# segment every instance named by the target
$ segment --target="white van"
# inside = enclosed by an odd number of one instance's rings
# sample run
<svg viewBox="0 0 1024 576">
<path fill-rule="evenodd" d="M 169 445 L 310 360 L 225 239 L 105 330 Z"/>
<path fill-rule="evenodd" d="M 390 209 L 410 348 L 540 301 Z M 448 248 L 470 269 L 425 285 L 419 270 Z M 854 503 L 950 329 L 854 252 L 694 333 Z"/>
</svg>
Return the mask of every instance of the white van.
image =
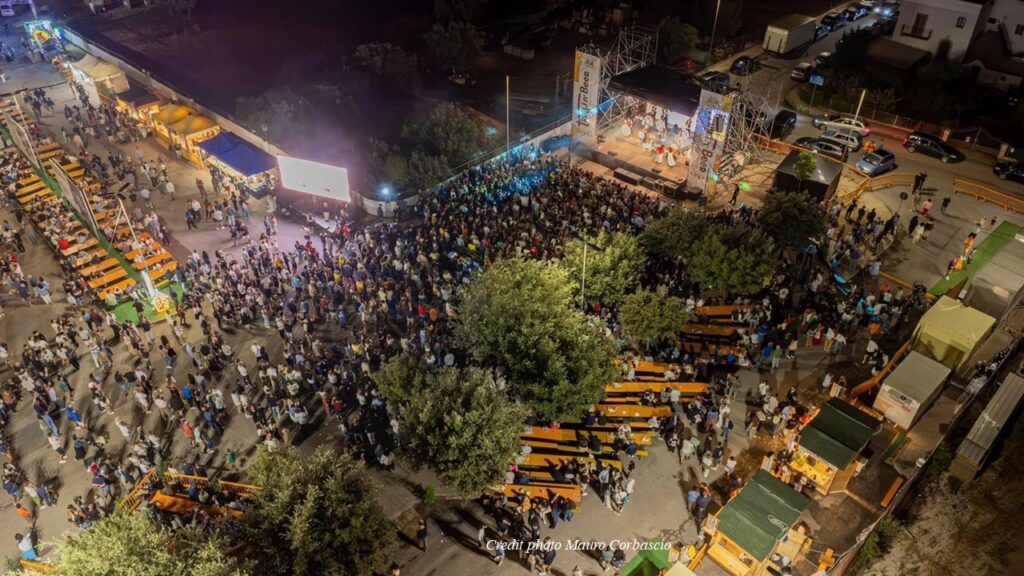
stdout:
<svg viewBox="0 0 1024 576">
<path fill-rule="evenodd" d="M 15 12 L 12 3 L 9 1 L 0 1 L 0 16 L 7 17 L 14 16 Z"/>
</svg>

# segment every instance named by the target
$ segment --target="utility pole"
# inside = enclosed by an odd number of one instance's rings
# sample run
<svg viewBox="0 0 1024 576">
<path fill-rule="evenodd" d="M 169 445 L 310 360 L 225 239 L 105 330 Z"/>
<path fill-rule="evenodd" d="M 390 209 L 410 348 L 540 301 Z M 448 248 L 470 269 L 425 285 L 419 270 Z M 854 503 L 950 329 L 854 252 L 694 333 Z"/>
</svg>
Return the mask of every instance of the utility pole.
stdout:
<svg viewBox="0 0 1024 576">
<path fill-rule="evenodd" d="M 506 153 L 510 152 L 510 134 L 511 130 L 510 121 L 510 76 L 506 74 L 506 80 L 505 84 L 506 92 Z"/>
</svg>

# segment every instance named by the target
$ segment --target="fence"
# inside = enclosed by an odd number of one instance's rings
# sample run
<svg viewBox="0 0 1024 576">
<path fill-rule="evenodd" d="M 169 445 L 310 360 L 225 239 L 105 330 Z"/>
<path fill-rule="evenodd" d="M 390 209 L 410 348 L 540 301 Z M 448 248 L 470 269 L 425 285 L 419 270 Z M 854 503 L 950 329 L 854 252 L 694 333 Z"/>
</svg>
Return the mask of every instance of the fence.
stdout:
<svg viewBox="0 0 1024 576">
<path fill-rule="evenodd" d="M 999 206 L 1006 210 L 1012 211 L 1018 213 L 1024 213 L 1024 200 L 1001 192 L 981 183 L 961 178 L 954 178 L 953 183 L 953 189 L 955 194 L 962 194 L 973 197 L 984 202 L 991 203 Z"/>
<path fill-rule="evenodd" d="M 159 477 L 156 469 L 152 469 L 143 475 L 130 492 L 120 503 L 122 510 L 130 513 L 135 511 L 142 503 L 152 483 Z M 187 486 L 192 483 L 202 487 L 208 486 L 211 480 L 205 477 L 166 472 L 162 475 L 164 484 L 168 486 Z M 238 495 L 244 497 L 249 496 L 262 489 L 258 486 L 224 481 L 217 481 L 221 492 Z"/>
</svg>

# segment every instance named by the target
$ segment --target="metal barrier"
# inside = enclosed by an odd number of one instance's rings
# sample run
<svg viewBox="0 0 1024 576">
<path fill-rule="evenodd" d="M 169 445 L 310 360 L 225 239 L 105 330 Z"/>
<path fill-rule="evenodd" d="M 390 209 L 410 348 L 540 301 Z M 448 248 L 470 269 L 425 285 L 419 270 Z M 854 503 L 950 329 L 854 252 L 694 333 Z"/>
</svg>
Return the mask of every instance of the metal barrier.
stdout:
<svg viewBox="0 0 1024 576">
<path fill-rule="evenodd" d="M 880 385 L 882 381 L 891 373 L 903 358 L 910 351 L 910 340 L 907 340 L 897 351 L 892 357 L 887 365 L 877 374 L 869 378 L 860 384 L 851 389 L 848 395 L 849 399 L 854 399 Z"/>
<path fill-rule="evenodd" d="M 1024 200 L 999 191 L 984 184 L 974 181 L 961 178 L 954 178 L 953 183 L 953 189 L 954 193 L 967 195 L 975 198 L 979 200 L 997 205 L 1006 210 L 1024 214 Z"/>
<path fill-rule="evenodd" d="M 148 487 L 157 477 L 157 471 L 153 469 L 143 475 L 129 493 L 120 503 L 122 510 L 130 513 L 135 511 L 142 503 Z M 186 486 L 193 483 L 203 487 L 208 486 L 211 480 L 207 477 L 165 472 L 163 476 L 164 484 L 170 486 Z M 260 486 L 217 480 L 222 492 L 245 497 L 249 496 L 261 490 Z"/>
</svg>

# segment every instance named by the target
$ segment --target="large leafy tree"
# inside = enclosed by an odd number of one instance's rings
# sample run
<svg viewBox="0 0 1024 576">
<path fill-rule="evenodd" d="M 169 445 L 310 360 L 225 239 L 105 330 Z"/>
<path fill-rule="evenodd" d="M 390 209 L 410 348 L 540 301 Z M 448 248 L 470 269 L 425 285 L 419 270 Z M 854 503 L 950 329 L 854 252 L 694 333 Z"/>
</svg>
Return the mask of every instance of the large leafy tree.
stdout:
<svg viewBox="0 0 1024 576">
<path fill-rule="evenodd" d="M 452 21 L 445 25 L 435 24 L 424 36 L 430 58 L 435 63 L 444 68 L 451 68 L 466 69 L 481 54 L 483 43 L 480 31 L 472 23 L 461 21 Z"/>
<path fill-rule="evenodd" d="M 337 574 L 367 576 L 383 572 L 389 564 L 396 545 L 395 529 L 376 500 L 376 489 L 362 465 L 347 456 L 322 447 L 311 455 L 300 455 L 296 449 L 290 447 L 273 453 L 262 449 L 248 473 L 248 481 L 263 487 L 243 517 L 243 533 L 261 573 L 268 576 Z"/>
<path fill-rule="evenodd" d="M 599 302 L 607 306 L 617 305 L 626 294 L 637 287 L 646 262 L 636 236 L 619 233 L 608 234 L 602 231 L 598 236 L 583 240 L 573 240 L 567 244 L 562 262 L 569 272 L 570 278 L 578 292 L 583 288 L 584 252 L 586 253 L 585 266 L 585 298 L 587 302 Z"/>
<path fill-rule="evenodd" d="M 683 327 L 693 316 L 683 300 L 669 294 L 666 288 L 660 287 L 655 290 L 641 289 L 626 297 L 619 311 L 619 315 L 625 332 L 635 339 L 647 342 L 655 342 L 676 337 Z"/>
<path fill-rule="evenodd" d="M 796 192 L 774 192 L 767 195 L 756 221 L 774 241 L 777 247 L 799 249 L 804 247 L 810 239 L 821 234 L 825 225 L 825 216 L 821 206 L 810 195 Z"/>
<path fill-rule="evenodd" d="M 671 17 L 664 20 L 658 30 L 658 47 L 665 64 L 673 65 L 683 58 L 689 56 L 700 40 L 699 30 L 691 24 L 684 22 L 679 17 Z"/>
<path fill-rule="evenodd" d="M 434 0 L 434 12 L 435 20 L 444 23 L 455 21 L 478 22 L 481 17 L 485 14 L 488 2 L 487 0 Z"/>
<path fill-rule="evenodd" d="M 415 56 L 407 54 L 403 48 L 386 42 L 374 42 L 357 46 L 353 56 L 356 65 L 368 74 L 381 80 L 392 86 L 408 89 L 414 86 L 417 78 L 417 64 Z"/>
<path fill-rule="evenodd" d="M 689 259 L 700 240 L 707 232 L 710 223 L 705 215 L 678 210 L 674 210 L 665 217 L 652 221 L 645 229 L 641 235 L 640 242 L 646 252 L 651 255 L 672 260 L 678 258 Z"/>
<path fill-rule="evenodd" d="M 613 381 L 615 373 L 612 367 L 614 352 L 607 336 L 572 306 L 572 287 L 564 268 L 540 261 L 510 258 L 500 260 L 473 280 L 462 292 L 459 320 L 455 327 L 457 340 L 481 365 L 498 368 L 507 376 L 513 396 L 529 406 L 541 418 L 560 420 L 579 417 L 584 409 L 601 398 L 604 386 Z"/>
<path fill-rule="evenodd" d="M 59 553 L 58 573 L 79 576 L 104 576 L 126 574 L 137 576 L 162 576 L 175 575 L 206 576 L 244 576 L 248 573 L 240 569 L 235 561 L 223 552 L 228 548 L 224 540 L 215 533 L 211 535 L 194 526 L 188 526 L 173 532 L 155 524 L 144 514 L 128 514 L 116 513 L 94 523 L 90 528 L 75 537 L 62 540 L 58 543 Z"/>
<path fill-rule="evenodd" d="M 761 291 L 774 266 L 774 243 L 763 231 L 742 224 L 728 227 L 717 227 L 711 230 L 699 244 L 689 264 L 689 270 L 692 276 L 705 287 L 726 295 L 751 295 Z"/>
<path fill-rule="evenodd" d="M 312 107 L 307 99 L 286 86 L 272 88 L 254 98 L 241 97 L 236 100 L 236 115 L 239 121 L 255 133 L 263 135 L 278 143 L 285 144 L 295 141 L 298 137 L 307 133 L 312 119 Z"/>
<path fill-rule="evenodd" d="M 519 448 L 518 435 L 527 413 L 523 407 L 510 401 L 506 393 L 498 389 L 490 373 L 477 368 L 443 368 L 427 372 L 417 369 L 407 356 L 398 356 L 387 363 L 373 375 L 388 405 L 399 417 L 402 442 L 406 454 L 415 464 L 432 466 L 445 483 L 456 488 L 467 497 L 475 497 L 487 489 L 501 482 L 504 470 Z"/>
</svg>

